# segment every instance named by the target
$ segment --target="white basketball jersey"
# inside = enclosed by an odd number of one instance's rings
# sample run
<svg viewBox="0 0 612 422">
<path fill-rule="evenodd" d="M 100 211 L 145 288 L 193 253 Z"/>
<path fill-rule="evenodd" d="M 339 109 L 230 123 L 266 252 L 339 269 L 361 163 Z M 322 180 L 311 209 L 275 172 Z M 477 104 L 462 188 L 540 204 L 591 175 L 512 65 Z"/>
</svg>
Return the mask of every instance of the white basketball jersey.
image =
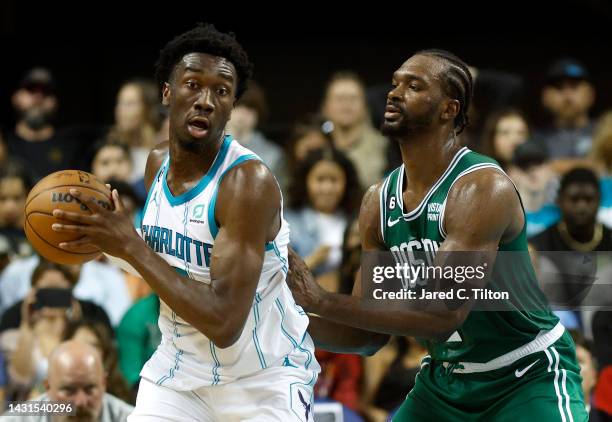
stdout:
<svg viewBox="0 0 612 422">
<path fill-rule="evenodd" d="M 281 228 L 274 241 L 266 244 L 263 267 L 250 313 L 238 342 L 224 349 L 218 347 L 204 335 L 181 318 L 161 300 L 159 323 L 162 340 L 155 353 L 142 369 L 141 376 L 155 383 L 177 390 L 192 390 L 203 386 L 223 384 L 272 366 L 302 366 L 313 369 L 317 368 L 312 340 L 306 332 L 309 320 L 301 307 L 296 304 L 284 280 L 288 269 L 287 248 L 289 241 L 289 226 L 282 217 Z M 177 271 L 185 276 L 203 283 L 210 283 L 210 257 L 219 228 L 215 221 L 215 203 L 220 182 L 226 173 L 235 166 L 247 160 L 260 160 L 257 156 L 227 135 L 211 168 L 195 187 L 178 196 L 172 196 L 166 181 L 169 158 L 165 160 L 151 186 L 143 214 L 141 233 L 146 243 Z"/>
</svg>

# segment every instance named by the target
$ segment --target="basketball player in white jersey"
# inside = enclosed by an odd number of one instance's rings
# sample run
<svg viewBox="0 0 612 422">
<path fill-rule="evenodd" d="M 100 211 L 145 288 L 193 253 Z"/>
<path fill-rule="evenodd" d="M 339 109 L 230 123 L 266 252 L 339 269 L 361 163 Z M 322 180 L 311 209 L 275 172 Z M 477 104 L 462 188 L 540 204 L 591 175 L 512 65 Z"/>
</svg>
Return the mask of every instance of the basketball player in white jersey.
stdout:
<svg viewBox="0 0 612 422">
<path fill-rule="evenodd" d="M 110 255 L 123 259 L 139 272 L 161 299 L 159 324 L 163 340 L 142 371 L 136 408 L 129 421 L 312 421 L 312 389 L 319 371 L 311 338 L 307 335 L 308 317 L 295 302 L 286 284 L 288 227 L 283 218 L 281 193 L 275 178 L 257 156 L 223 133 L 234 104 L 243 92 L 251 72 L 251 65 L 244 51 L 231 34 L 220 33 L 211 25 L 200 25 L 169 42 L 160 53 L 156 73 L 163 86 L 163 104 L 169 107 L 170 131 L 169 142 L 159 145 L 149 156 L 144 180 L 149 190 L 139 237 L 126 215 L 116 190 L 111 194 L 116 210 L 107 211 L 81 193 L 73 191 L 91 209 L 92 215 L 84 216 L 56 210 L 55 215 L 71 223 L 54 225 L 54 230 L 84 234 L 80 240 L 60 245 L 65 249 L 77 251 L 85 245 L 94 245 Z"/>
</svg>

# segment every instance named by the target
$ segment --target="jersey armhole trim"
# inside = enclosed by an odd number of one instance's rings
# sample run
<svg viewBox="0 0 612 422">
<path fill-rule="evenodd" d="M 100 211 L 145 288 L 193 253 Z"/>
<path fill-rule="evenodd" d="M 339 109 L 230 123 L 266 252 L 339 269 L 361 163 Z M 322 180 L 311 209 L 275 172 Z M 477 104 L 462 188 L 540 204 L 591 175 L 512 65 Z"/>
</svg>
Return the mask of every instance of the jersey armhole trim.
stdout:
<svg viewBox="0 0 612 422">
<path fill-rule="evenodd" d="M 492 168 L 497 170 L 504 174 L 510 181 L 514 184 L 508 176 L 499 165 L 492 163 L 479 163 L 471 166 L 459 173 L 455 179 L 451 184 L 448 190 L 447 195 L 442 205 L 439 218 L 439 230 L 442 237 L 446 240 L 447 234 L 444 228 L 444 218 L 447 202 L 448 197 L 454 185 L 459 179 L 468 174 L 482 169 L 488 168 Z"/>
<path fill-rule="evenodd" d="M 381 188 L 379 197 L 380 215 L 380 226 L 381 240 L 385 243 L 385 230 L 386 212 L 387 190 L 388 186 L 392 173 L 386 178 L 386 179 Z"/>
<path fill-rule="evenodd" d="M 226 174 L 232 169 L 238 165 L 246 161 L 253 160 L 257 160 L 261 161 L 256 155 L 252 154 L 248 154 L 239 157 L 225 169 L 216 182 L 213 194 L 212 194 L 208 209 L 208 220 L 209 230 L 214 240 L 218 233 L 219 229 L 215 217 L 215 209 L 217 196 L 220 184 Z"/>
<path fill-rule="evenodd" d="M 168 154 L 160 166 L 150 187 L 148 191 L 146 200 L 143 209 L 142 215 L 143 219 L 146 214 L 146 211 L 152 195 L 155 189 L 159 179 L 169 160 L 169 156 Z M 142 226 L 142 222 L 141 220 L 141 224 Z"/>
</svg>

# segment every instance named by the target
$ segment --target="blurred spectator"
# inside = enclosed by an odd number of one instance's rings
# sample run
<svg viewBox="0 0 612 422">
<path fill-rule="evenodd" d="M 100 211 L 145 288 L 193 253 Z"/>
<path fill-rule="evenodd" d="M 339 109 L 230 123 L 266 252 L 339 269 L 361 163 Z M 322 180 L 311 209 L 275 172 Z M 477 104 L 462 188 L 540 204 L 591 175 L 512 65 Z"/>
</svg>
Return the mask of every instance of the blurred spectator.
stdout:
<svg viewBox="0 0 612 422">
<path fill-rule="evenodd" d="M 601 203 L 598 215 L 598 220 L 612 228 L 612 111 L 609 111 L 601 116 L 596 125 L 593 137 L 593 147 L 591 157 L 598 164 L 601 174 Z"/>
<path fill-rule="evenodd" d="M 585 405 L 589 414 L 589 421 L 596 422 L 605 421 L 605 419 L 601 419 L 599 412 L 592 406 L 593 400 L 593 390 L 597 381 L 597 373 L 595 361 L 591 349 L 590 345 L 583 336 L 580 331 L 574 330 L 569 330 L 576 346 L 576 356 L 580 369 L 580 374 L 582 378 L 582 383 Z"/>
<path fill-rule="evenodd" d="M 529 134 L 529 128 L 526 120 L 523 114 L 519 111 L 515 109 L 506 109 L 491 114 L 485 123 L 482 139 L 480 143 L 482 153 L 493 158 L 498 161 L 506 171 L 512 163 L 515 151 L 518 146 L 523 144 L 527 141 Z"/>
<path fill-rule="evenodd" d="M 364 412 L 371 422 L 383 422 L 401 405 L 407 395 L 414 386 L 416 376 L 421 367 L 421 360 L 427 354 L 426 349 L 413 338 L 409 337 L 397 337 L 393 336 L 389 343 L 373 356 L 365 358 L 364 363 L 365 370 L 364 377 L 363 402 Z"/>
<path fill-rule="evenodd" d="M 124 278 L 120 270 L 115 266 L 108 263 L 93 260 L 80 265 L 70 266 L 78 276 L 78 281 L 74 289 L 74 294 L 77 299 L 90 301 L 102 307 L 110 319 L 112 324 L 116 326 L 131 303 L 130 295 Z M 27 258 L 13 260 L 5 269 L 0 277 L 0 297 L 3 312 L 25 297 L 31 286 L 30 280 L 34 270 L 41 261 L 37 254 Z"/>
<path fill-rule="evenodd" d="M 604 310 L 596 312 L 592 324 L 594 352 L 600 370 L 593 399 L 592 404 L 599 412 L 602 421 L 612 421 L 612 317 L 612 312 Z M 609 282 L 609 279 L 605 281 Z"/>
<path fill-rule="evenodd" d="M 134 79 L 123 84 L 120 88 L 117 97 L 115 108 L 115 121 L 107 135 L 107 139 L 126 144 L 130 150 L 133 166 L 129 181 L 136 182 L 143 178 L 148 154 L 155 144 L 158 131 L 160 127 L 160 95 L 158 87 L 154 82 L 143 79 Z"/>
<path fill-rule="evenodd" d="M 126 402 L 133 402 L 133 398 L 130 390 L 120 371 L 117 349 L 113 341 L 112 334 L 108 326 L 100 322 L 85 319 L 78 321 L 69 323 L 63 335 L 63 341 L 72 340 L 76 340 L 90 345 L 97 349 L 102 357 L 103 364 L 107 380 L 108 392 L 114 396 Z"/>
<path fill-rule="evenodd" d="M 594 280 L 597 269 L 595 255 L 586 260 L 586 253 L 597 251 L 612 251 L 612 231 L 596 220 L 600 197 L 599 182 L 595 173 L 585 168 L 577 168 L 564 175 L 559 192 L 558 203 L 561 213 L 561 221 L 531 239 L 530 242 L 539 252 L 540 261 L 547 261 L 543 264 L 552 265 L 552 270 L 547 272 L 552 278 L 546 287 L 546 271 L 542 271 L 540 279 L 543 283 L 543 290 L 552 302 L 566 306 L 578 306 L 589 291 Z M 579 312 L 557 314 L 565 319 L 565 324 L 574 327 L 580 327 L 582 323 Z M 559 253 L 557 252 L 578 252 L 577 254 Z"/>
<path fill-rule="evenodd" d="M 7 145 L 6 147 L 6 142 L 2 133 L 0 131 L 0 165 L 4 164 L 8 156 Z"/>
<path fill-rule="evenodd" d="M 71 420 L 99 422 L 125 422 L 134 407 L 106 392 L 108 382 L 105 376 L 103 363 L 99 353 L 93 346 L 77 341 L 69 341 L 61 344 L 54 350 L 50 358 L 48 376 L 45 382 L 46 393 L 33 399 L 37 401 L 59 401 L 72 403 L 76 411 L 76 416 L 55 416 L 51 419 L 46 413 L 34 416 L 16 416 L 5 419 L 20 422 L 71 421 Z"/>
<path fill-rule="evenodd" d="M 314 388 L 315 400 L 328 399 L 338 402 L 354 411 L 360 411 L 360 393 L 361 379 L 363 371 L 361 359 L 360 355 L 334 353 L 323 350 L 315 350 L 316 358 L 322 368 Z"/>
<path fill-rule="evenodd" d="M 28 173 L 25 168 L 16 162 L 7 162 L 0 167 L 0 242 L 4 243 L 8 245 L 7 253 L 10 258 L 17 256 L 25 257 L 32 254 L 33 250 L 28 242 L 23 229 L 25 214 L 24 216 L 26 198 L 32 186 L 32 183 Z M 4 267 L 2 265 L 0 272 Z"/>
<path fill-rule="evenodd" d="M 129 183 L 132 172 L 132 164 L 130 156 L 130 151 L 128 146 L 115 140 L 102 140 L 97 142 L 93 149 L 93 156 L 91 164 L 91 172 L 103 181 L 107 182 L 108 180 L 113 179 Z"/>
<path fill-rule="evenodd" d="M 54 119 L 58 108 L 58 102 L 54 80 L 49 70 L 42 68 L 34 68 L 25 75 L 19 87 L 12 96 L 12 103 L 18 118 L 14 131 L 6 136 L 9 156 L 17 158 L 28 164 L 27 168 L 35 181 L 53 172 L 68 168 L 85 169 L 84 154 L 88 146 L 83 134 L 73 129 L 69 130 L 60 130 L 55 127 Z"/>
<path fill-rule="evenodd" d="M 119 360 L 120 368 L 126 380 L 132 389 L 136 390 L 138 387 L 138 382 L 140 378 L 140 372 L 144 365 L 152 355 L 161 341 L 161 333 L 158 326 L 159 310 L 159 300 L 158 296 L 154 294 L 150 294 L 135 303 L 126 313 L 117 329 L 117 338 L 119 353 Z"/>
<path fill-rule="evenodd" d="M 333 75 L 327 84 L 322 110 L 323 116 L 331 122 L 330 133 L 336 148 L 344 153 L 353 163 L 358 174 L 362 189 L 366 188 L 378 182 L 382 177 L 386 167 L 386 152 L 388 141 L 380 132 L 373 127 L 366 102 L 365 88 L 362 81 L 354 72 L 338 72 Z"/>
<path fill-rule="evenodd" d="M 2 346 L 10 356 L 8 370 L 10 377 L 20 394 L 29 394 L 30 389 L 39 390 L 47 371 L 47 359 L 52 350 L 60 343 L 68 322 L 85 318 L 101 321 L 110 329 L 110 323 L 104 310 L 91 302 L 81 301 L 74 298 L 72 291 L 77 279 L 75 273 L 65 266 L 44 261 L 36 267 L 32 275 L 31 288 L 23 301 L 14 305 L 3 314 L 0 323 L 0 331 L 2 335 Z"/>
<path fill-rule="evenodd" d="M 538 234 L 559 220 L 559 211 L 555 204 L 556 193 L 558 186 L 558 178 L 556 173 L 551 169 L 546 161 L 545 153 L 539 145 L 528 141 L 515 147 L 512 164 L 505 169 L 520 194 L 523 206 L 526 214 L 527 232 L 528 237 Z"/>
<path fill-rule="evenodd" d="M 305 257 L 305 261 L 322 285 L 333 292 L 338 290 L 338 271 L 342 255 L 342 242 L 348 219 L 357 208 L 360 198 L 356 172 L 351 162 L 339 151 L 332 149 L 311 151 L 298 168 L 290 190 L 290 207 L 284 215 L 291 227 L 291 244 L 298 254 Z"/>
<path fill-rule="evenodd" d="M 351 221 L 347 225 L 343 238 L 342 257 L 340 269 L 339 293 L 346 294 L 351 294 L 355 281 L 356 274 L 361 265 L 361 244 L 359 228 L 359 221 L 357 217 L 353 217 Z"/>
<path fill-rule="evenodd" d="M 589 116 L 589 112 L 595 101 L 595 89 L 590 80 L 590 76 L 586 68 L 577 60 L 570 58 L 564 58 L 552 63 L 547 72 L 541 98 L 543 106 L 550 114 L 552 119 L 550 127 L 538 131 L 534 137 L 534 141 L 542 143 L 546 150 L 549 159 L 563 158 L 577 158 L 587 156 L 591 150 L 593 126 Z"/>
<path fill-rule="evenodd" d="M 244 94 L 236 103 L 226 129 L 236 140 L 259 156 L 275 175 L 278 175 L 284 158 L 282 148 L 269 140 L 257 129 L 266 118 L 268 113 L 264 91 L 257 83 L 250 82 L 247 90 Z"/>
<path fill-rule="evenodd" d="M 308 154 L 310 152 L 319 149 L 330 148 L 334 145 L 329 132 L 324 131 L 324 128 L 328 129 L 329 124 L 325 125 L 325 121 L 320 115 L 306 115 L 300 119 L 295 123 L 291 133 L 285 145 L 286 159 L 284 165 L 280 171 L 282 176 L 280 180 L 283 193 L 287 191 L 289 186 L 293 183 L 292 177 L 296 174 L 298 167 Z"/>
</svg>

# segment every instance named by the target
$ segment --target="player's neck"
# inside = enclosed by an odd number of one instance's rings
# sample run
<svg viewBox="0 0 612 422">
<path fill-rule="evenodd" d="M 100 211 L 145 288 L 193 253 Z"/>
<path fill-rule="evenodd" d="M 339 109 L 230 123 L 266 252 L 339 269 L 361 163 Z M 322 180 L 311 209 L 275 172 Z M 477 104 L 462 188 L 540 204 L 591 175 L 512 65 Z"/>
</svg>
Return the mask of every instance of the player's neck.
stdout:
<svg viewBox="0 0 612 422">
<path fill-rule="evenodd" d="M 416 134 L 412 134 L 409 138 L 399 143 L 402 159 L 405 169 L 407 179 L 413 187 L 428 189 L 440 176 L 446 169 L 457 152 L 461 147 L 448 131 L 438 131 L 434 132 L 424 132 Z"/>
<path fill-rule="evenodd" d="M 192 150 L 182 147 L 179 141 L 171 137 L 169 150 L 170 154 L 169 168 L 167 176 L 167 184 L 174 196 L 179 195 L 190 189 L 192 185 L 196 183 L 209 171 L 222 144 L 224 136 L 221 136 L 218 140 L 204 144 L 200 148 Z"/>
</svg>

